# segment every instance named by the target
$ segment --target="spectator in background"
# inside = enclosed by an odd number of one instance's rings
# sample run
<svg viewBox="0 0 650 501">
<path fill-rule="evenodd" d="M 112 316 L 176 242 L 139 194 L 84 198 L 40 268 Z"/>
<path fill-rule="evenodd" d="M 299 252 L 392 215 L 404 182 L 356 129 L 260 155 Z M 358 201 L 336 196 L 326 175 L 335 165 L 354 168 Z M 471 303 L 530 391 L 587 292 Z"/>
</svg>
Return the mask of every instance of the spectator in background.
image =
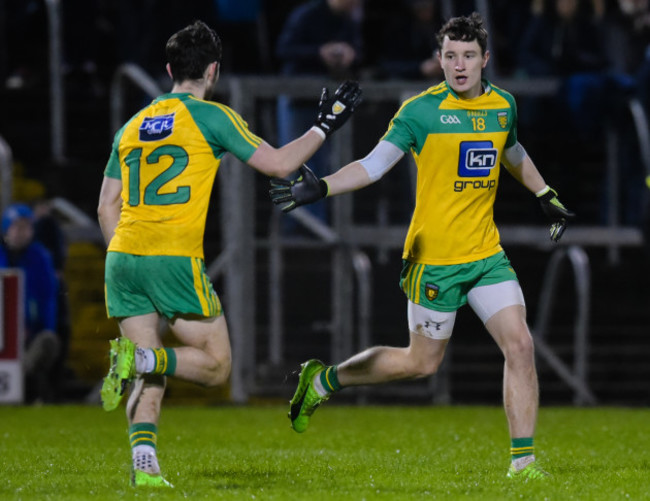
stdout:
<svg viewBox="0 0 650 501">
<path fill-rule="evenodd" d="M 648 95 L 650 83 L 650 9 L 648 0 L 616 0 L 608 11 L 604 22 L 610 74 L 608 87 L 613 91 L 609 93 L 611 123 L 617 124 L 613 128 L 618 140 L 618 155 L 617 160 L 621 191 L 619 198 L 623 204 L 621 214 L 617 214 L 625 224 L 638 225 L 642 223 L 645 191 L 644 186 L 645 170 L 640 155 L 640 147 L 637 134 L 628 104 L 630 98 L 637 97 L 645 103 L 647 112 Z M 609 186 L 611 179 L 606 179 L 605 186 Z M 609 190 L 605 189 L 605 195 L 609 195 Z"/>
<path fill-rule="evenodd" d="M 527 77 L 556 77 L 562 79 L 562 87 L 558 95 L 561 99 L 557 104 L 564 110 L 568 109 L 573 121 L 574 129 L 588 137 L 594 134 L 594 125 L 599 122 L 600 107 L 592 105 L 602 91 L 604 83 L 602 72 L 607 68 L 607 62 L 603 34 L 601 0 L 590 2 L 586 0 L 535 0 L 532 5 L 532 15 L 522 41 L 519 62 L 520 68 Z M 544 102 L 543 111 L 537 110 L 534 116 L 527 117 L 533 122 L 556 123 L 556 109 L 550 109 Z M 527 121 L 524 114 L 522 120 Z"/>
<path fill-rule="evenodd" d="M 265 19 L 263 5 L 263 0 L 238 0 L 234 2 L 230 0 L 214 0 L 216 10 L 217 30 L 223 37 L 224 65 L 222 71 L 234 74 L 245 74 L 258 73 L 270 70 L 270 55 L 268 51 Z"/>
<path fill-rule="evenodd" d="M 423 79 L 431 80 L 441 79 L 443 74 L 438 60 L 435 54 L 437 47 L 435 34 L 442 24 L 439 9 L 436 0 L 403 0 L 400 4 L 400 8 L 395 12 L 390 12 L 391 16 L 381 28 L 380 50 L 377 63 L 377 78 L 389 78 L 414 80 Z"/>
<path fill-rule="evenodd" d="M 352 77 L 361 61 L 362 39 L 361 23 L 359 17 L 361 0 L 314 0 L 297 7 L 291 12 L 278 39 L 276 50 L 276 56 L 282 64 L 282 74 L 288 76 L 300 76 L 329 77 L 336 80 Z M 278 99 L 278 143 L 285 144 L 298 135 L 312 124 L 315 110 L 311 99 L 308 104 L 282 94 Z M 325 144 L 311 159 L 309 165 L 317 175 L 323 176 L 329 173 L 329 159 L 330 153 L 329 142 Z M 323 221 L 328 221 L 326 205 L 321 202 L 309 208 L 310 212 Z M 286 229 L 291 229 L 291 224 L 287 221 Z"/>
<path fill-rule="evenodd" d="M 52 370 L 60 352 L 61 342 L 56 330 L 57 324 L 57 293 L 58 287 L 56 273 L 49 252 L 39 243 L 34 241 L 34 216 L 32 211 L 26 204 L 12 204 L 3 212 L 1 226 L 3 240 L 0 245 L 0 268 L 18 268 L 24 272 L 24 285 L 25 299 L 24 306 L 25 322 L 24 327 L 26 342 L 23 360 L 26 382 L 27 398 L 39 401 L 52 401 L 55 397 L 52 382 Z"/>
</svg>

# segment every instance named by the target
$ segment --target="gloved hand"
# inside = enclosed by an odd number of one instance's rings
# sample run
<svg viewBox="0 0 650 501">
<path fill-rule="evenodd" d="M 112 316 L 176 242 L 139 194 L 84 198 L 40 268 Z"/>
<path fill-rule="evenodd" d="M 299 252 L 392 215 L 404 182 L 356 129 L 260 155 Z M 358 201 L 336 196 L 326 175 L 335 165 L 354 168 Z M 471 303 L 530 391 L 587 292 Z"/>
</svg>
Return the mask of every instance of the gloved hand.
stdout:
<svg viewBox="0 0 650 501">
<path fill-rule="evenodd" d="M 567 221 L 574 218 L 575 214 L 565 208 L 563 204 L 559 201 L 557 192 L 548 186 L 543 192 L 537 195 L 538 199 L 545 214 L 551 221 L 550 236 L 551 240 L 555 242 L 559 241 L 566 229 Z"/>
<path fill-rule="evenodd" d="M 319 110 L 316 121 L 314 125 L 319 128 L 328 136 L 344 124 L 362 101 L 362 91 L 357 81 L 347 81 L 340 85 L 332 97 L 330 98 L 328 89 L 325 86 L 322 91 L 319 103 Z"/>
<path fill-rule="evenodd" d="M 328 188 L 327 184 L 323 179 L 319 179 L 310 168 L 304 165 L 299 170 L 300 175 L 297 179 L 290 181 L 285 179 L 273 177 L 270 181 L 271 188 L 268 192 L 273 203 L 277 205 L 288 203 L 280 208 L 286 213 L 300 206 L 318 201 L 327 196 L 328 192 Z"/>
</svg>

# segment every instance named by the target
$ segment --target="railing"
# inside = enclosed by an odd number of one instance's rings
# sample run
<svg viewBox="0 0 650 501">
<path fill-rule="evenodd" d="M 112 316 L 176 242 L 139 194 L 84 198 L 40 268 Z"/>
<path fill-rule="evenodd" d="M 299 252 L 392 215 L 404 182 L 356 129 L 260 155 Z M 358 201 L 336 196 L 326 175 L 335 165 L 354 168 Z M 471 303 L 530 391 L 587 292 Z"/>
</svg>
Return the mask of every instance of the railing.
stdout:
<svg viewBox="0 0 650 501">
<path fill-rule="evenodd" d="M 118 67 L 113 76 L 110 89 L 110 124 L 112 133 L 117 132 L 126 119 L 125 113 L 127 84 L 135 85 L 138 88 L 145 94 L 152 99 L 162 94 L 163 90 L 159 86 L 141 67 L 131 63 L 127 63 Z"/>
<path fill-rule="evenodd" d="M 588 375 L 590 292 L 591 294 L 589 260 L 586 253 L 581 247 L 571 246 L 567 248 L 560 248 L 554 251 L 547 266 L 537 312 L 537 318 L 533 331 L 537 354 L 546 361 L 549 365 L 575 392 L 574 401 L 575 405 L 596 404 L 596 398 L 589 388 Z M 574 331 L 574 355 L 573 372 L 568 366 L 555 352 L 547 342 L 547 336 L 555 298 L 566 295 L 564 290 L 562 294 L 558 288 L 560 285 L 559 278 L 562 262 L 567 259 L 571 263 L 575 280 L 577 307 Z"/>
<path fill-rule="evenodd" d="M 11 148 L 4 138 L 0 135 L 0 214 L 11 203 L 12 199 L 13 173 L 13 157 Z"/>
<path fill-rule="evenodd" d="M 608 182 L 606 187 L 607 205 L 606 223 L 608 228 L 615 231 L 620 227 L 620 210 L 621 204 L 620 195 L 621 183 L 620 166 L 618 161 L 620 148 L 620 132 L 613 126 L 606 127 L 607 154 L 606 165 Z M 650 134 L 647 117 L 642 105 L 635 97 L 625 103 L 633 123 L 639 147 L 639 155 L 642 163 L 645 176 L 650 176 Z M 609 259 L 612 264 L 618 264 L 620 260 L 619 246 L 617 239 L 610 239 L 608 250 Z"/>
<path fill-rule="evenodd" d="M 50 108 L 51 152 L 53 161 L 57 164 L 65 162 L 65 145 L 66 141 L 65 132 L 65 100 L 64 81 L 62 73 L 63 52 L 62 47 L 62 31 L 61 0 L 46 0 L 48 28 L 48 44 L 50 99 Z"/>
</svg>

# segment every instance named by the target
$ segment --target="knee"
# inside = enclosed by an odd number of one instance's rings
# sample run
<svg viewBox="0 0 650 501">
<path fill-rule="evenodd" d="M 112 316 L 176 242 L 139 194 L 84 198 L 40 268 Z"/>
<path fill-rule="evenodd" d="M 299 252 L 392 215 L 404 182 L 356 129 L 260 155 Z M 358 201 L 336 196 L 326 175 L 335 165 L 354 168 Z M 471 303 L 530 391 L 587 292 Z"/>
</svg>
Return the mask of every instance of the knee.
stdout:
<svg viewBox="0 0 650 501">
<path fill-rule="evenodd" d="M 506 345 L 504 348 L 504 355 L 507 361 L 522 361 L 530 362 L 534 360 L 534 343 L 530 334 L 527 330 L 513 337 Z"/>
<path fill-rule="evenodd" d="M 230 375 L 232 362 L 230 353 L 229 353 L 217 356 L 213 356 L 213 362 L 209 368 L 209 376 L 205 382 L 205 387 L 215 387 L 223 385 L 228 379 Z"/>
<path fill-rule="evenodd" d="M 418 354 L 414 354 L 416 356 L 412 357 L 412 361 L 410 365 L 410 372 L 409 377 L 416 379 L 427 377 L 433 375 L 437 372 L 443 357 L 425 357 L 417 356 Z"/>
</svg>

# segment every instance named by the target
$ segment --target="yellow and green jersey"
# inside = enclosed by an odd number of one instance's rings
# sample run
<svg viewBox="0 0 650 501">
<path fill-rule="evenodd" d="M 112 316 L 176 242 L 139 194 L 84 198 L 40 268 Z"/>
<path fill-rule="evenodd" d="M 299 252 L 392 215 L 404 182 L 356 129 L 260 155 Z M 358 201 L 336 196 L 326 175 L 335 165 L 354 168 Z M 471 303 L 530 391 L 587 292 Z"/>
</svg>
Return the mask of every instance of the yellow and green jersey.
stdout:
<svg viewBox="0 0 650 501">
<path fill-rule="evenodd" d="M 511 94 L 483 80 L 485 92 L 475 99 L 462 99 L 444 82 L 404 102 L 389 125 L 389 129 L 382 139 L 393 143 L 403 151 L 412 153 L 417 167 L 416 204 L 404 246 L 403 258 L 412 262 L 434 265 L 458 264 L 479 260 L 495 254 L 501 250 L 499 234 L 493 219 L 493 206 L 498 185 L 500 161 L 503 150 L 516 144 L 516 104 Z"/>
<path fill-rule="evenodd" d="M 187 93 L 175 93 L 160 96 L 130 119 L 116 134 L 108 163 L 104 172 L 105 176 L 123 180 L 121 217 L 107 250 L 139 255 L 165 255 L 203 258 L 203 241 L 207 211 L 214 179 L 223 155 L 228 151 L 245 163 L 263 141 L 248 130 L 247 125 L 237 113 L 225 105 L 198 99 Z"/>
</svg>

